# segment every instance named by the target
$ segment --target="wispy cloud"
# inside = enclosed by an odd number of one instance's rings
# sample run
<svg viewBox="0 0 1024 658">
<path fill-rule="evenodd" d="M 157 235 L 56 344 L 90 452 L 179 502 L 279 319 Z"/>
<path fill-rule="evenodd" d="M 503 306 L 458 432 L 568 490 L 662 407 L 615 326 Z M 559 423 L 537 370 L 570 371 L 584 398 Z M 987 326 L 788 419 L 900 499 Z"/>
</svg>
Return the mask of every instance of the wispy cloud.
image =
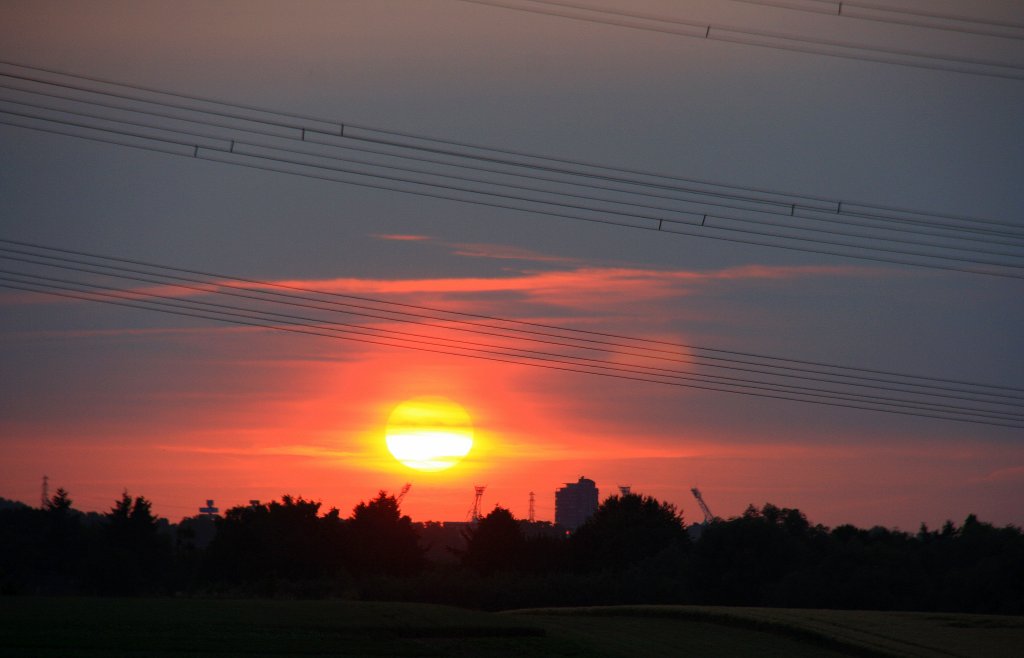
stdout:
<svg viewBox="0 0 1024 658">
<path fill-rule="evenodd" d="M 533 306 L 529 313 L 536 314 L 540 305 L 561 314 L 591 315 L 610 309 L 622 310 L 624 303 L 633 314 L 645 303 L 681 298 L 714 290 L 716 286 L 856 276 L 875 276 L 877 269 L 848 266 L 775 266 L 751 265 L 711 270 L 659 269 L 624 266 L 608 267 L 577 267 L 573 261 L 501 245 L 467 243 L 452 246 L 457 252 L 506 259 L 530 260 L 547 264 L 548 268 L 505 272 L 497 276 L 414 278 L 391 279 L 346 277 L 327 279 L 297 279 L 260 282 L 243 282 L 228 280 L 180 287 L 172 285 L 151 285 L 125 289 L 121 298 L 133 301 L 158 300 L 162 298 L 196 298 L 221 291 L 245 295 L 249 291 L 298 292 L 311 291 L 329 293 L 412 299 L 416 302 L 456 310 L 523 315 L 509 309 L 517 303 Z M 47 300 L 56 303 L 69 301 L 61 298 L 32 295 L 32 303 Z M 432 240 L 425 236 L 389 236 L 388 239 Z M 253 300 L 232 299 L 228 305 L 250 306 Z M 28 300 L 7 298 L 8 303 Z M 290 291 L 281 287 L 303 289 Z"/>
<path fill-rule="evenodd" d="M 581 259 L 547 254 L 535 250 L 490 243 L 442 243 L 450 249 L 452 254 L 463 257 L 519 261 L 568 264 L 579 263 Z"/>
<path fill-rule="evenodd" d="M 317 446 L 299 445 L 291 445 L 260 447 L 215 447 L 171 445 L 161 445 L 156 448 L 173 452 L 246 457 L 279 457 L 283 456 L 302 457 L 310 457 L 320 459 L 346 459 L 363 456 L 360 453 L 330 449 Z"/>
<path fill-rule="evenodd" d="M 579 263 L 579 259 L 557 255 L 547 254 L 536 250 L 513 246 L 493 243 L 461 242 L 453 242 L 441 240 L 426 235 L 414 234 L 371 234 L 370 237 L 380 240 L 391 241 L 428 243 L 432 246 L 443 248 L 453 255 L 468 258 L 506 260 L 529 262 L 558 263 Z"/>
<path fill-rule="evenodd" d="M 995 470 L 989 473 L 979 480 L 985 482 L 1001 482 L 1024 481 L 1024 465 L 1012 466 Z"/>
<path fill-rule="evenodd" d="M 799 266 L 745 266 L 710 271 L 665 270 L 622 267 L 594 268 L 588 267 L 558 270 L 530 271 L 506 276 L 391 279 L 340 278 L 324 280 L 298 280 L 278 281 L 277 284 L 335 292 L 366 294 L 409 294 L 520 293 L 531 300 L 575 307 L 581 301 L 589 306 L 600 300 L 615 301 L 615 295 L 629 295 L 629 299 L 674 297 L 687 294 L 699 286 L 717 282 L 730 282 L 803 279 L 831 276 L 862 276 L 867 273 L 864 268 L 851 267 Z"/>
<path fill-rule="evenodd" d="M 122 337 L 135 336 L 140 337 L 163 336 L 192 336 L 209 334 L 215 332 L 221 336 L 224 332 L 245 333 L 252 333 L 260 330 L 254 327 L 236 326 L 227 326 L 211 327 L 159 327 L 143 328 L 83 329 L 27 331 L 0 333 L 0 340 L 45 339 L 64 339 L 87 338 Z"/>
<path fill-rule="evenodd" d="M 430 241 L 434 239 L 429 236 L 414 234 L 372 234 L 369 236 L 380 240 L 393 241 Z"/>
</svg>

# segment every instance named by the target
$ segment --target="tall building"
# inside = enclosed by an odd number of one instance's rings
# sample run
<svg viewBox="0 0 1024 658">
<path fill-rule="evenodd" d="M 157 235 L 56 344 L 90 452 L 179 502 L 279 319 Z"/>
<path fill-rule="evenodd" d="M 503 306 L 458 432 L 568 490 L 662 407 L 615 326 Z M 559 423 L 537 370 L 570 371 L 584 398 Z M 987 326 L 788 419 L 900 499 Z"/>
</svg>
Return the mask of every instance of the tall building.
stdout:
<svg viewBox="0 0 1024 658">
<path fill-rule="evenodd" d="M 598 490 L 594 481 L 581 476 L 576 483 L 569 483 L 555 492 L 555 523 L 569 530 L 574 530 L 584 523 L 598 508 Z"/>
</svg>

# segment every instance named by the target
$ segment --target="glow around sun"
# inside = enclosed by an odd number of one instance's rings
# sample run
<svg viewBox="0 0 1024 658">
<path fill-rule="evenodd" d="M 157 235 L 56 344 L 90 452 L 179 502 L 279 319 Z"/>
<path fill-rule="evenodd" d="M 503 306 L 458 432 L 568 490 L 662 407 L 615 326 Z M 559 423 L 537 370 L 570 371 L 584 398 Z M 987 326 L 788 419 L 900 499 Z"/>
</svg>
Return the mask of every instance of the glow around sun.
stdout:
<svg viewBox="0 0 1024 658">
<path fill-rule="evenodd" d="M 446 398 L 437 396 L 426 396 L 406 400 L 394 408 L 388 419 L 386 430 L 386 446 L 393 456 L 404 465 L 420 471 L 441 471 L 452 467 L 468 454 L 473 444 L 473 429 L 471 417 L 463 407 Z"/>
</svg>

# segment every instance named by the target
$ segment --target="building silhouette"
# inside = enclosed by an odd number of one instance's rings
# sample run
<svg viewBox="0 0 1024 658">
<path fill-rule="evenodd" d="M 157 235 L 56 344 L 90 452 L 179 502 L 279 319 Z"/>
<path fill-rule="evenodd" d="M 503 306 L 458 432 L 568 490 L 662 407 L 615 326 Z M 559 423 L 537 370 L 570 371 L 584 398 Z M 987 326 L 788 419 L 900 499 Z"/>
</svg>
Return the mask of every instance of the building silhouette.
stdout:
<svg viewBox="0 0 1024 658">
<path fill-rule="evenodd" d="M 571 531 L 579 527 L 598 509 L 598 490 L 594 481 L 581 476 L 576 483 L 569 483 L 555 492 L 555 520 L 556 524 Z"/>
</svg>

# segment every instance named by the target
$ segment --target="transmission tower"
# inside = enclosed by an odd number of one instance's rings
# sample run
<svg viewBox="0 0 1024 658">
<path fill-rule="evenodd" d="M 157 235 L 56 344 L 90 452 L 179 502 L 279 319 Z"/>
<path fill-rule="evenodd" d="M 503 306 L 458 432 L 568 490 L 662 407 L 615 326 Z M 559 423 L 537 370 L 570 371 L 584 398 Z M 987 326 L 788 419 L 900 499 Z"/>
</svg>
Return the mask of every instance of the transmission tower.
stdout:
<svg viewBox="0 0 1024 658">
<path fill-rule="evenodd" d="M 471 521 L 475 523 L 482 517 L 481 510 L 482 497 L 487 485 L 475 485 L 475 497 L 471 517 Z"/>
<path fill-rule="evenodd" d="M 631 494 L 631 485 L 617 485 L 621 496 L 627 496 Z"/>
<path fill-rule="evenodd" d="M 528 523 L 535 523 L 535 495 L 532 490 L 529 494 L 529 502 Z"/>
<path fill-rule="evenodd" d="M 46 509 L 48 504 L 50 500 L 48 490 L 48 476 L 44 474 L 42 481 L 41 496 L 41 505 L 42 509 Z"/>
<path fill-rule="evenodd" d="M 711 523 L 715 518 L 704 501 L 701 493 L 698 488 L 694 487 L 691 491 L 698 503 L 704 515 L 704 523 Z"/>
</svg>

